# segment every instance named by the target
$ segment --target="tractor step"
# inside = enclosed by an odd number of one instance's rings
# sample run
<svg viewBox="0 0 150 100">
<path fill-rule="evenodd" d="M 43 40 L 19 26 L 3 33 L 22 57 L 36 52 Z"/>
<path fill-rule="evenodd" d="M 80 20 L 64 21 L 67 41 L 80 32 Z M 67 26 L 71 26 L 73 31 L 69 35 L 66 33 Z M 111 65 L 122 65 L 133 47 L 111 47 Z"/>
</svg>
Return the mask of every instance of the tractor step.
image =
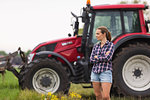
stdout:
<svg viewBox="0 0 150 100">
<path fill-rule="evenodd" d="M 81 86 L 84 88 L 93 88 L 93 86 Z"/>
<path fill-rule="evenodd" d="M 92 83 L 90 86 L 84 86 L 82 85 L 83 88 L 93 88 L 93 87 Z"/>
</svg>

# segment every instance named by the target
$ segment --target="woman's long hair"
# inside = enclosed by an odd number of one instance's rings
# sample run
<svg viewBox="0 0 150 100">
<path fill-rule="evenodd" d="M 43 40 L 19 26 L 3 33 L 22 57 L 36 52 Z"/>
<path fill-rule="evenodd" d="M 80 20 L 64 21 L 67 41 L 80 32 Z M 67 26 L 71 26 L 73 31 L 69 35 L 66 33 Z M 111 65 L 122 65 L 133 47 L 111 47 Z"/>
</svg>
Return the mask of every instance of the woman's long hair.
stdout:
<svg viewBox="0 0 150 100">
<path fill-rule="evenodd" d="M 97 29 L 101 30 L 102 34 L 106 33 L 106 37 L 108 41 L 111 41 L 111 32 L 108 32 L 110 31 L 106 28 L 108 27 L 102 26 L 98 27 Z"/>
</svg>

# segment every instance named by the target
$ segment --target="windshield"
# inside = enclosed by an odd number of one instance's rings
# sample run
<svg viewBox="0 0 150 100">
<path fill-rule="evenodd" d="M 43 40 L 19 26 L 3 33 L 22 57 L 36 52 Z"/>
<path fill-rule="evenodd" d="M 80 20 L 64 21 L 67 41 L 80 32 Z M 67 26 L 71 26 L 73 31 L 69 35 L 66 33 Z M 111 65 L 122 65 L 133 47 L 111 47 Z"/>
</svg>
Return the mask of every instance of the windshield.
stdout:
<svg viewBox="0 0 150 100">
<path fill-rule="evenodd" d="M 129 11 L 131 10 L 126 10 L 122 11 L 118 10 L 102 10 L 104 11 L 100 11 L 96 12 L 94 24 L 93 31 L 92 41 L 94 44 L 98 42 L 97 41 L 95 34 L 96 30 L 99 26 L 106 26 L 109 30 L 111 32 L 112 40 L 116 38 L 118 36 L 124 33 L 132 33 L 141 32 L 140 23 L 138 12 L 137 10 Z M 122 18 L 120 17 L 122 16 Z M 124 31 L 123 29 L 124 27 Z M 122 12 L 122 15 L 121 14 Z"/>
<path fill-rule="evenodd" d="M 116 38 L 114 37 L 120 34 L 121 34 L 122 31 L 121 24 L 120 12 L 118 11 L 112 11 L 114 12 L 110 11 L 105 12 L 107 11 L 100 11 L 102 12 L 97 12 L 95 18 L 94 26 L 93 31 L 93 37 L 92 42 L 94 43 L 98 42 L 97 41 L 95 34 L 96 30 L 99 26 L 106 26 L 111 33 L 112 37 L 112 38 Z"/>
</svg>

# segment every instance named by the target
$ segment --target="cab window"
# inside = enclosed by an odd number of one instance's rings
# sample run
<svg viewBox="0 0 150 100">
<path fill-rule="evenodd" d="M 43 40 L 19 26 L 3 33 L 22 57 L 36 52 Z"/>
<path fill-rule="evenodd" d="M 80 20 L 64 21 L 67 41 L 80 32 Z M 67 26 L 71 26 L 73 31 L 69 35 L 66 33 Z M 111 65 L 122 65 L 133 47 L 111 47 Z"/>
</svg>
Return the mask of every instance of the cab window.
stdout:
<svg viewBox="0 0 150 100">
<path fill-rule="evenodd" d="M 97 11 L 95 15 L 95 19 L 94 23 L 93 32 L 92 41 L 94 44 L 98 42 L 95 35 L 96 29 L 100 26 L 106 26 L 109 30 L 110 31 L 112 36 L 112 40 L 119 36 L 119 35 L 123 34 L 132 33 L 141 32 L 140 22 L 139 17 L 138 10 L 104 10 L 102 11 Z"/>
<path fill-rule="evenodd" d="M 121 34 L 122 33 L 121 20 L 120 16 L 120 12 L 119 10 L 117 11 L 101 11 L 96 13 L 95 18 L 93 32 L 92 42 L 95 44 L 97 41 L 95 34 L 96 30 L 99 26 L 105 26 L 109 29 L 110 33 L 111 31 L 112 39 Z"/>
<path fill-rule="evenodd" d="M 139 11 L 134 10 L 136 11 L 123 11 L 124 22 L 125 28 L 125 33 L 132 33 L 141 32 L 140 23 L 138 12 Z"/>
</svg>

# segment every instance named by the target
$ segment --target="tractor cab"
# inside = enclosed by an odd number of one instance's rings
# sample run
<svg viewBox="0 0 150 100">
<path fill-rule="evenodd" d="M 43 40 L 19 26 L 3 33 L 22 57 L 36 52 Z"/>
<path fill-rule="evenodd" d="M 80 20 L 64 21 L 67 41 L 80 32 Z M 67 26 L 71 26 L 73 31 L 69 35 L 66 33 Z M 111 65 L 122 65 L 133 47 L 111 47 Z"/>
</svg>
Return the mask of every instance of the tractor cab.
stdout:
<svg viewBox="0 0 150 100">
<path fill-rule="evenodd" d="M 98 42 L 95 35 L 96 29 L 100 26 L 106 26 L 109 30 L 111 33 L 113 42 L 119 38 L 117 37 L 119 37 L 126 34 L 141 33 L 145 33 L 148 31 L 148 27 L 144 27 L 150 22 L 142 20 L 144 16 L 143 15 L 143 9 L 147 9 L 149 7 L 142 4 L 128 4 L 112 5 L 108 5 L 90 6 L 89 0 L 87 2 L 87 7 L 82 9 L 84 10 L 83 11 L 82 16 L 79 16 L 78 18 L 82 18 L 82 21 L 84 24 L 82 39 L 82 43 L 81 48 L 82 48 L 82 52 L 85 52 L 85 46 L 87 47 L 92 46 L 96 43 Z M 75 26 L 77 27 L 74 27 L 76 31 L 75 30 L 74 34 L 78 34 L 77 29 L 78 31 L 79 22 L 77 23 L 76 21 Z M 77 19 L 77 15 L 76 17 Z"/>
</svg>

